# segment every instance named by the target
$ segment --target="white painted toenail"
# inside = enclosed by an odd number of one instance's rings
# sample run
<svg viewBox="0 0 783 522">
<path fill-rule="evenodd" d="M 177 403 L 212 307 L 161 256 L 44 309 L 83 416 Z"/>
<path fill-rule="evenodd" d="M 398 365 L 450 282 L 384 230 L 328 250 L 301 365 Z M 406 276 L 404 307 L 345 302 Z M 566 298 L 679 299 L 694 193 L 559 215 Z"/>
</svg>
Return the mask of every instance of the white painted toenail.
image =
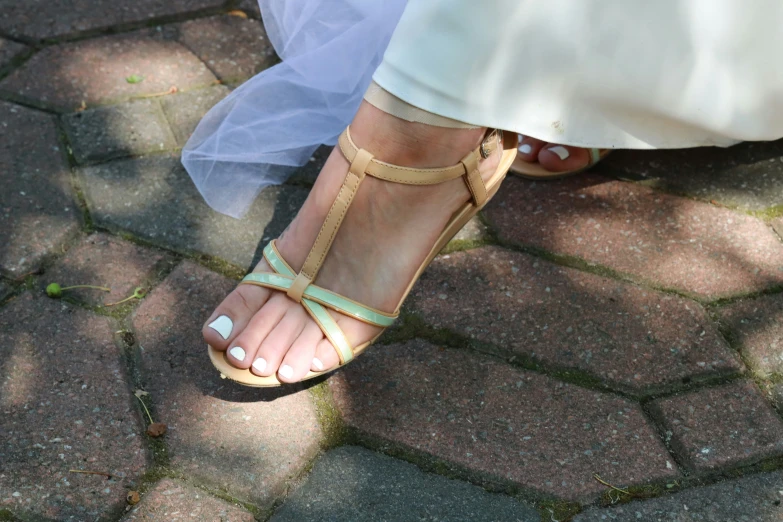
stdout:
<svg viewBox="0 0 783 522">
<path fill-rule="evenodd" d="M 524 154 L 530 154 L 532 151 L 532 147 L 528 144 L 523 144 L 518 147 L 519 152 L 523 153 Z"/>
<path fill-rule="evenodd" d="M 317 358 L 313 358 L 313 366 L 315 366 L 319 371 L 323 370 L 324 366 L 322 362 Z"/>
<path fill-rule="evenodd" d="M 233 357 L 239 361 L 243 361 L 245 357 L 245 353 L 244 349 L 238 346 L 237 346 L 230 349 L 229 352 Z"/>
<path fill-rule="evenodd" d="M 223 339 L 228 339 L 232 331 L 233 327 L 233 321 L 227 316 L 224 315 L 220 316 L 214 321 L 208 325 L 208 326 L 216 331 L 220 334 Z"/>
<path fill-rule="evenodd" d="M 253 363 L 252 365 L 257 371 L 262 372 L 266 369 L 267 364 L 264 358 L 257 358 Z"/>
<path fill-rule="evenodd" d="M 293 375 L 293 369 L 291 366 L 287 365 L 283 365 L 279 370 L 279 374 L 285 378 L 290 379 Z"/>
<path fill-rule="evenodd" d="M 570 155 L 569 151 L 565 148 L 565 147 L 557 145 L 559 146 L 550 147 L 548 150 L 558 155 L 561 160 L 566 160 Z"/>
</svg>

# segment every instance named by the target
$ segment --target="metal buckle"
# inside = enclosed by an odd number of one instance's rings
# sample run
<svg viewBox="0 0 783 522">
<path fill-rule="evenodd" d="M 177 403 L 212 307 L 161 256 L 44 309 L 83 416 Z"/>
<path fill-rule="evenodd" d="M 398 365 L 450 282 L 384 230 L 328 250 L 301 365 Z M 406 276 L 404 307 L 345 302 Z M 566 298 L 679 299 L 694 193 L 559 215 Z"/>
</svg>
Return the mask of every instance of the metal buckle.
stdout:
<svg viewBox="0 0 783 522">
<path fill-rule="evenodd" d="M 487 136 L 481 144 L 479 149 L 481 157 L 484 159 L 488 158 L 496 150 L 498 145 L 503 140 L 502 130 L 495 129 L 489 136 Z"/>
</svg>

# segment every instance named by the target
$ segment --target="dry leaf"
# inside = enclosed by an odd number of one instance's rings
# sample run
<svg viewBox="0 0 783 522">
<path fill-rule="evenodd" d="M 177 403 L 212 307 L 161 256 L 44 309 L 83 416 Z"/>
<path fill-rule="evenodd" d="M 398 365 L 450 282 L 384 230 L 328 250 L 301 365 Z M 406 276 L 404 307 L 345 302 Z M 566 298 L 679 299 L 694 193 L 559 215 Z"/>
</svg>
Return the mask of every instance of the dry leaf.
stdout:
<svg viewBox="0 0 783 522">
<path fill-rule="evenodd" d="M 148 436 L 155 437 L 159 437 L 165 434 L 167 430 L 167 425 L 163 423 L 156 422 L 149 425 L 146 432 Z"/>
<path fill-rule="evenodd" d="M 138 389 L 134 391 L 134 395 L 140 398 L 143 396 L 147 396 L 150 394 L 144 390 Z"/>
<path fill-rule="evenodd" d="M 138 492 L 136 491 L 129 491 L 126 498 L 128 503 L 128 504 L 133 505 L 137 504 L 140 500 L 140 496 Z"/>
<path fill-rule="evenodd" d="M 248 18 L 247 14 L 244 12 L 240 10 L 233 10 L 226 13 L 231 16 L 236 16 L 242 18 Z"/>
</svg>

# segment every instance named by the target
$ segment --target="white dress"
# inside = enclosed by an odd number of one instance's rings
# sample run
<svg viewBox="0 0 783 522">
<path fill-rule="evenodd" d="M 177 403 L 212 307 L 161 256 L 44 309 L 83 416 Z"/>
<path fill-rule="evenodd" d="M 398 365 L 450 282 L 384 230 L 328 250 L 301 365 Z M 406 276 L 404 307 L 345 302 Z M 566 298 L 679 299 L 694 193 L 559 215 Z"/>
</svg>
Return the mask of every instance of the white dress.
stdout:
<svg viewBox="0 0 783 522">
<path fill-rule="evenodd" d="M 182 161 L 205 199 L 214 209 L 239 218 L 265 186 L 282 182 L 296 167 L 305 164 L 318 144 L 332 144 L 353 116 L 371 79 L 404 101 L 435 114 L 476 125 L 501 128 L 555 143 L 598 148 L 678 148 L 710 145 L 727 146 L 739 142 L 783 138 L 783 0 L 483 0 L 352 0 L 259 0 L 267 32 L 283 62 L 249 80 L 208 113 L 184 149 Z"/>
</svg>

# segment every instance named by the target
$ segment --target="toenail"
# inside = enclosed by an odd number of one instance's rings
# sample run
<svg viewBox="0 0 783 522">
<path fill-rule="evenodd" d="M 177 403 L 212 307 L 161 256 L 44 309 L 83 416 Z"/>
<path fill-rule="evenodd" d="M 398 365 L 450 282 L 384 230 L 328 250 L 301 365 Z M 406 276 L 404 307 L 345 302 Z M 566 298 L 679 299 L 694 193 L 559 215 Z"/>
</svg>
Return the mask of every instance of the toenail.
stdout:
<svg viewBox="0 0 783 522">
<path fill-rule="evenodd" d="M 283 365 L 279 370 L 280 375 L 284 377 L 285 378 L 290 379 L 293 375 L 293 369 L 291 366 L 287 365 Z"/>
<path fill-rule="evenodd" d="M 566 160 L 570 155 L 569 151 L 564 147 L 559 145 L 546 149 L 558 155 L 561 160 Z"/>
<path fill-rule="evenodd" d="M 317 358 L 313 358 L 312 364 L 320 371 L 323 370 L 324 366 L 322 362 Z"/>
<path fill-rule="evenodd" d="M 228 339 L 232 331 L 233 327 L 233 322 L 229 317 L 225 315 L 221 315 L 214 321 L 208 325 L 208 326 L 216 331 L 220 334 L 223 339 Z"/>
<path fill-rule="evenodd" d="M 253 363 L 252 365 L 257 371 L 262 372 L 266 369 L 267 364 L 264 358 L 257 358 Z"/>
<path fill-rule="evenodd" d="M 231 348 L 229 352 L 233 357 L 239 361 L 243 361 L 245 357 L 245 353 L 244 349 L 238 346 Z"/>
<path fill-rule="evenodd" d="M 532 151 L 532 147 L 528 144 L 523 144 L 518 147 L 519 152 L 523 153 L 524 154 L 530 154 Z"/>
</svg>

